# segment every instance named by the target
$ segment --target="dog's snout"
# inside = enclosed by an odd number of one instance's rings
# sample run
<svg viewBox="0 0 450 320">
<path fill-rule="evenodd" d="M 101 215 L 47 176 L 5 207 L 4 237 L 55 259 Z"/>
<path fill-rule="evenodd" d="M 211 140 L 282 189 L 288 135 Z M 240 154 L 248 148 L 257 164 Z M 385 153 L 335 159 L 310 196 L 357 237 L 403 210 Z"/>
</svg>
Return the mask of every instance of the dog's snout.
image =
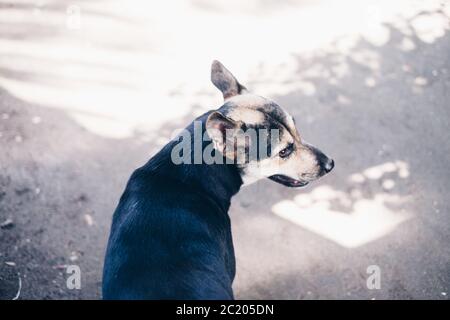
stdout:
<svg viewBox="0 0 450 320">
<path fill-rule="evenodd" d="M 333 169 L 335 164 L 333 159 L 332 159 L 327 156 L 321 151 L 313 146 L 309 145 L 309 146 L 314 153 L 316 157 L 318 164 L 320 167 L 322 174 L 324 174 L 328 173 Z"/>
<path fill-rule="evenodd" d="M 323 167 L 326 173 L 329 173 L 334 167 L 334 160 L 328 158 L 326 162 L 325 162 Z"/>
</svg>

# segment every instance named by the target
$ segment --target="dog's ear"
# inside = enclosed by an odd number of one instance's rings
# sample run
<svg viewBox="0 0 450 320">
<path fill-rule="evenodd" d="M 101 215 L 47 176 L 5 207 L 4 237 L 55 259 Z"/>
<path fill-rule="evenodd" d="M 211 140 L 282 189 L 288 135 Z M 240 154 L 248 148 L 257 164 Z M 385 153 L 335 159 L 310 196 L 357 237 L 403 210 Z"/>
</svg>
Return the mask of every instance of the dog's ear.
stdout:
<svg viewBox="0 0 450 320">
<path fill-rule="evenodd" d="M 221 91 L 225 100 L 231 97 L 238 95 L 247 90 L 244 86 L 240 84 L 230 71 L 228 71 L 218 60 L 213 60 L 211 68 L 211 80 L 214 85 Z"/>
<path fill-rule="evenodd" d="M 238 139 L 239 132 L 242 132 L 243 123 L 239 121 L 236 121 L 223 115 L 221 112 L 215 111 L 210 114 L 206 122 L 206 130 L 210 138 L 212 139 L 215 149 L 222 153 L 226 157 L 235 160 L 240 149 L 240 139 Z"/>
</svg>

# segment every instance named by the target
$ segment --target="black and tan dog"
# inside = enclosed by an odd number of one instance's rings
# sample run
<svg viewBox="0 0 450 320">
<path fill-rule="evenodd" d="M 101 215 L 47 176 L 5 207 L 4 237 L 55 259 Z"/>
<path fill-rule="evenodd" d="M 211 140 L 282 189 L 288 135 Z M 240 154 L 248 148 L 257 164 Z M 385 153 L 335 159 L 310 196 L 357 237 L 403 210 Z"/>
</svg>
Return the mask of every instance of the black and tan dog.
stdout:
<svg viewBox="0 0 450 320">
<path fill-rule="evenodd" d="M 265 177 L 289 187 L 301 187 L 331 171 L 334 165 L 333 161 L 316 148 L 304 142 L 297 131 L 293 118 L 273 101 L 249 93 L 221 63 L 213 61 L 211 79 L 214 84 L 223 94 L 225 102 L 219 109 L 204 114 L 186 128 L 193 148 L 195 144 L 195 123 L 199 123 L 202 131 L 208 139 L 203 139 L 200 145 L 203 152 L 211 144 L 213 158 L 224 161 L 179 162 L 174 160 L 174 151 L 184 139 L 178 137 L 170 142 L 146 164 L 133 173 L 115 211 L 105 261 L 103 279 L 103 298 L 108 299 L 233 299 L 232 284 L 235 274 L 235 261 L 228 210 L 232 196 L 244 185 Z M 259 144 L 257 149 L 266 151 L 251 155 L 252 144 Z M 192 155 L 183 150 L 179 156 L 192 160 Z M 255 131 L 258 139 L 252 139 L 245 133 Z M 273 132 L 277 133 L 275 140 Z"/>
</svg>

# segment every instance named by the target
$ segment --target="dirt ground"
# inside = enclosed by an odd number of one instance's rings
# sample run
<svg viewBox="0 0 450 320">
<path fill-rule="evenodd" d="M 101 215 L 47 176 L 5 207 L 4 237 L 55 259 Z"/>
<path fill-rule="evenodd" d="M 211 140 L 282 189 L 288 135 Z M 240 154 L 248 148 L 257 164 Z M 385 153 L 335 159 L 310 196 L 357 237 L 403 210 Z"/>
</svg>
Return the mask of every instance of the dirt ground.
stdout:
<svg viewBox="0 0 450 320">
<path fill-rule="evenodd" d="M 448 8 L 439 4 L 426 11 L 420 10 L 398 23 L 381 23 L 390 36 L 383 44 L 374 44 L 363 37 L 356 38 L 348 51 L 311 50 L 309 54 L 299 53 L 289 60 L 289 75 L 281 86 L 294 88 L 285 92 L 273 90 L 269 95 L 293 115 L 303 136 L 335 159 L 336 166 L 332 174 L 302 190 L 288 189 L 267 180 L 244 188 L 234 199 L 230 210 L 237 263 L 237 276 L 233 287 L 237 299 L 448 299 L 450 293 L 450 206 L 448 199 L 450 184 L 450 16 Z M 89 113 L 85 110 L 74 115 L 73 109 L 87 100 L 91 108 L 103 104 L 106 115 L 114 114 L 112 110 L 116 96 L 125 86 L 141 81 L 131 58 L 123 57 L 131 66 L 130 77 L 123 81 L 122 75 L 128 72 L 127 62 L 116 67 L 113 76 L 105 75 L 100 90 L 89 72 L 98 66 L 87 64 L 75 80 L 58 71 L 64 66 L 68 68 L 78 64 L 65 56 L 61 40 L 53 40 L 52 28 L 42 23 L 23 25 L 13 19 L 11 14 L 0 23 L 0 180 L 0 299 L 13 299 L 20 292 L 19 299 L 97 299 L 101 297 L 101 275 L 105 248 L 112 214 L 131 172 L 150 158 L 168 138 L 173 131 L 186 125 L 201 111 L 220 106 L 219 94 L 178 88 L 165 101 L 187 95 L 192 101 L 173 115 L 156 120 L 170 105 L 161 105 L 145 94 L 146 114 L 138 114 L 136 118 L 148 117 L 152 121 L 145 130 L 136 125 L 128 136 L 116 137 L 98 133 L 79 119 Z M 246 68 L 238 65 L 238 73 L 244 74 L 244 84 L 264 95 L 263 86 L 267 75 L 263 64 L 245 76 Z M 417 19 L 426 18 L 432 21 L 444 21 L 443 31 L 432 38 L 425 38 L 415 27 Z M 66 265 L 78 265 L 81 270 L 81 290 L 66 288 Z M 380 290 L 367 288 L 367 268 L 374 265 L 380 269 Z M 1 2 L 0 8 L 14 12 L 41 10 L 33 1 L 12 5 Z M 36 57 L 39 48 L 53 44 L 59 53 L 51 58 Z M 134 102 L 125 95 L 118 112 L 134 112 Z M 203 85 L 210 87 L 207 60 L 198 76 Z M 151 75 L 161 83 L 178 74 L 172 69 L 165 74 Z M 64 38 L 70 43 L 98 36 L 85 34 Z M 93 99 L 89 92 L 103 90 L 110 100 Z M 63 92 L 67 92 L 64 103 L 54 99 Z M 83 59 L 84 51 L 66 54 Z M 52 1 L 47 8 L 62 9 Z M 127 29 L 121 37 L 125 39 L 133 32 Z M 296 29 L 286 36 L 295 39 Z M 119 48 L 113 43 L 117 51 L 140 49 Z"/>
</svg>

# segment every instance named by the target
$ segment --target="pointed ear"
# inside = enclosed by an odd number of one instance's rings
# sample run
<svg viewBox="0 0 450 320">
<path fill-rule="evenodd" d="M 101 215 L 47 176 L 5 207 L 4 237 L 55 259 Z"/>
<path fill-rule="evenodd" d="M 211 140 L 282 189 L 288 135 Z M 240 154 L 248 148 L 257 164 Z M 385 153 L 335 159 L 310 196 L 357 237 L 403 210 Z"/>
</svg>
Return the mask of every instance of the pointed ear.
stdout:
<svg viewBox="0 0 450 320">
<path fill-rule="evenodd" d="M 206 130 L 210 138 L 212 139 L 215 149 L 222 153 L 226 157 L 232 159 L 236 159 L 236 137 L 237 133 L 242 127 L 242 123 L 229 118 L 217 111 L 210 113 L 206 122 Z"/>
<path fill-rule="evenodd" d="M 228 71 L 218 60 L 213 60 L 211 68 L 211 80 L 214 85 L 221 91 L 225 100 L 234 96 L 238 95 L 247 90 L 244 86 L 240 84 L 230 71 Z"/>
</svg>

